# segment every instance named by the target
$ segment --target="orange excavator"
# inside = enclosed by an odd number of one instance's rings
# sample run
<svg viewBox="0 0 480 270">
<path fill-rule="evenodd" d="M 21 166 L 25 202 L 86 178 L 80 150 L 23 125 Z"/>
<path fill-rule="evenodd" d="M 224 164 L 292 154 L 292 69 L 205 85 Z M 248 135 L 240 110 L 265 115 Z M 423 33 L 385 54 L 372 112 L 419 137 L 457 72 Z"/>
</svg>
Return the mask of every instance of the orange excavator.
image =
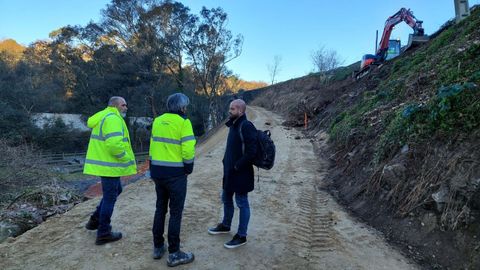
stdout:
<svg viewBox="0 0 480 270">
<path fill-rule="evenodd" d="M 417 20 L 410 9 L 401 8 L 398 12 L 388 18 L 386 21 L 383 33 L 377 50 L 375 55 L 367 54 L 362 57 L 360 71 L 355 74 L 355 78 L 359 79 L 364 76 L 370 71 L 372 67 L 381 65 L 384 61 L 397 56 L 402 52 L 408 49 L 419 45 L 428 41 L 429 37 L 424 34 L 424 30 L 422 26 L 423 21 Z M 414 33 L 409 35 L 408 45 L 401 49 L 400 40 L 390 40 L 391 34 L 395 25 L 403 21 L 408 24 L 414 31 Z"/>
</svg>

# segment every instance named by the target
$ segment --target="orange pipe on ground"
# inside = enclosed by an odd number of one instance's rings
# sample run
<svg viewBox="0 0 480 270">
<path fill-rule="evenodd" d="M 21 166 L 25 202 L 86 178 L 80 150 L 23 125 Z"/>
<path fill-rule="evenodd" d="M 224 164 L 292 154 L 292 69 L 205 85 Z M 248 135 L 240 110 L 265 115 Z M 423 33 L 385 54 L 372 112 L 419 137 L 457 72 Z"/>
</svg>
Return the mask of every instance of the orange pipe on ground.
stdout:
<svg viewBox="0 0 480 270">
<path fill-rule="evenodd" d="M 102 188 L 101 183 L 100 181 L 88 188 L 86 192 L 85 191 L 84 196 L 90 199 L 101 196 L 102 194 Z M 123 186 L 129 184 L 132 179 L 137 176 L 142 175 L 148 170 L 148 162 L 145 162 L 139 166 L 139 169 L 136 175 L 133 175 L 125 177 L 121 177 L 121 181 Z"/>
</svg>

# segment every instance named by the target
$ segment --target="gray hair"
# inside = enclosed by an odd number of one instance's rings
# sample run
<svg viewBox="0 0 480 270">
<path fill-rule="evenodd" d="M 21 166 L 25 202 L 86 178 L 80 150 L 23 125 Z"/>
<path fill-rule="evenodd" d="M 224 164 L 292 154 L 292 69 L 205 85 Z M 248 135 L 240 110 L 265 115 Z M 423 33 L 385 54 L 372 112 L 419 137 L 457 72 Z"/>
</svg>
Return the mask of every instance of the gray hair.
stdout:
<svg viewBox="0 0 480 270">
<path fill-rule="evenodd" d="M 177 93 L 170 95 L 167 99 L 167 110 L 170 112 L 180 112 L 184 110 L 190 103 L 190 102 L 189 98 L 185 95 L 181 93 Z"/>
<path fill-rule="evenodd" d="M 119 96 L 113 96 L 109 99 L 108 104 L 108 106 L 115 106 L 119 104 L 120 102 L 124 100 L 124 98 Z"/>
</svg>

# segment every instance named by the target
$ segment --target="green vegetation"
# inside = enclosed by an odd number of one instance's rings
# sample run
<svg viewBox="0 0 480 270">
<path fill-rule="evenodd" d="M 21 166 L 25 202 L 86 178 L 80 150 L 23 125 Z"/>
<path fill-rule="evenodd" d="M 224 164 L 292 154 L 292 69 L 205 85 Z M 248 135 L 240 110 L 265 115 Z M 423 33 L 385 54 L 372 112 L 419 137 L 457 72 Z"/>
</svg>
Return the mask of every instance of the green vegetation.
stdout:
<svg viewBox="0 0 480 270">
<path fill-rule="evenodd" d="M 360 65 L 360 61 L 359 61 L 347 66 L 341 67 L 334 69 L 336 70 L 331 71 L 332 75 L 331 76 L 330 81 L 341 81 L 346 79 L 352 76 L 353 73 L 359 69 Z"/>
<path fill-rule="evenodd" d="M 366 124 L 366 120 L 365 118 L 368 114 L 373 112 L 381 106 L 389 103 L 392 97 L 389 89 L 378 88 L 373 91 L 367 91 L 363 93 L 362 100 L 354 105 L 350 110 L 343 112 L 335 118 L 330 127 L 329 131 L 331 139 L 338 142 L 343 142 L 347 141 L 352 129 L 354 129 L 358 132 L 363 133 L 371 131 L 372 127 Z"/>
<path fill-rule="evenodd" d="M 411 141 L 422 141 L 434 137 L 441 138 L 443 136 L 449 137 L 455 134 L 466 133 L 480 127 L 480 88 L 476 85 L 472 83 L 466 83 L 462 84 L 456 84 L 446 87 L 439 88 L 437 95 L 426 104 L 409 104 L 395 112 L 394 116 L 382 134 L 376 147 L 375 156 L 375 160 L 377 163 L 395 153 L 402 145 Z"/>
<path fill-rule="evenodd" d="M 37 130 L 30 122 L 31 113 L 78 113 L 88 116 L 104 108 L 110 96 L 117 95 L 125 97 L 129 105 L 129 116 L 155 117 L 165 112 L 167 95 L 181 91 L 190 97 L 192 105 L 188 111 L 196 135 L 202 135 L 208 127 L 219 123 L 227 115 L 222 98 L 224 93 L 264 86 L 261 82 L 245 82 L 233 75 L 224 64 L 239 56 L 243 42 L 242 36 L 233 34 L 226 26 L 229 17 L 221 8 L 203 9 L 197 14 L 193 14 L 190 9 L 179 2 L 139 0 L 135 1 L 111 1 L 102 12 L 102 18 L 85 26 L 65 26 L 50 32 L 50 40 L 36 42 L 24 48 L 13 40 L 0 41 L 0 138 L 5 138 L 15 144 L 23 143 L 34 144 L 50 151 L 64 151 L 57 147 L 61 141 L 69 151 L 84 150 L 86 146 L 85 140 L 67 140 L 78 136 L 68 136 L 67 128 L 60 123 L 54 123 L 46 130 Z M 139 137 L 132 131 L 132 140 L 140 145 L 148 145 L 148 138 Z"/>
</svg>

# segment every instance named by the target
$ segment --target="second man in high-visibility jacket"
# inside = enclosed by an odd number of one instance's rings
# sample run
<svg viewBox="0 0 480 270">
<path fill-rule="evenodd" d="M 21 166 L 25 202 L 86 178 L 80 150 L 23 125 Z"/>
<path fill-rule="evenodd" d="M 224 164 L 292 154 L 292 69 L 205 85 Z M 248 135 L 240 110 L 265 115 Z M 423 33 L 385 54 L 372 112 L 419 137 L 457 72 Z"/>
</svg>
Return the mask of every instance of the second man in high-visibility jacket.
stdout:
<svg viewBox="0 0 480 270">
<path fill-rule="evenodd" d="M 183 94 L 178 93 L 168 96 L 167 103 L 167 112 L 156 118 L 153 123 L 152 130 L 152 135 L 150 143 L 150 174 L 155 184 L 156 193 L 157 197 L 153 228 L 153 240 L 154 244 L 153 259 L 160 259 L 165 252 L 164 226 L 168 205 L 170 209 L 170 216 L 168 230 L 168 247 L 169 255 L 167 259 L 168 266 L 174 266 L 189 263 L 194 260 L 194 255 L 190 252 L 184 252 L 180 250 L 180 234 L 181 222 L 187 188 L 187 175 L 191 174 L 193 170 L 196 140 L 193 131 L 191 122 L 186 116 L 186 111 L 189 104 L 189 98 Z"/>
</svg>

